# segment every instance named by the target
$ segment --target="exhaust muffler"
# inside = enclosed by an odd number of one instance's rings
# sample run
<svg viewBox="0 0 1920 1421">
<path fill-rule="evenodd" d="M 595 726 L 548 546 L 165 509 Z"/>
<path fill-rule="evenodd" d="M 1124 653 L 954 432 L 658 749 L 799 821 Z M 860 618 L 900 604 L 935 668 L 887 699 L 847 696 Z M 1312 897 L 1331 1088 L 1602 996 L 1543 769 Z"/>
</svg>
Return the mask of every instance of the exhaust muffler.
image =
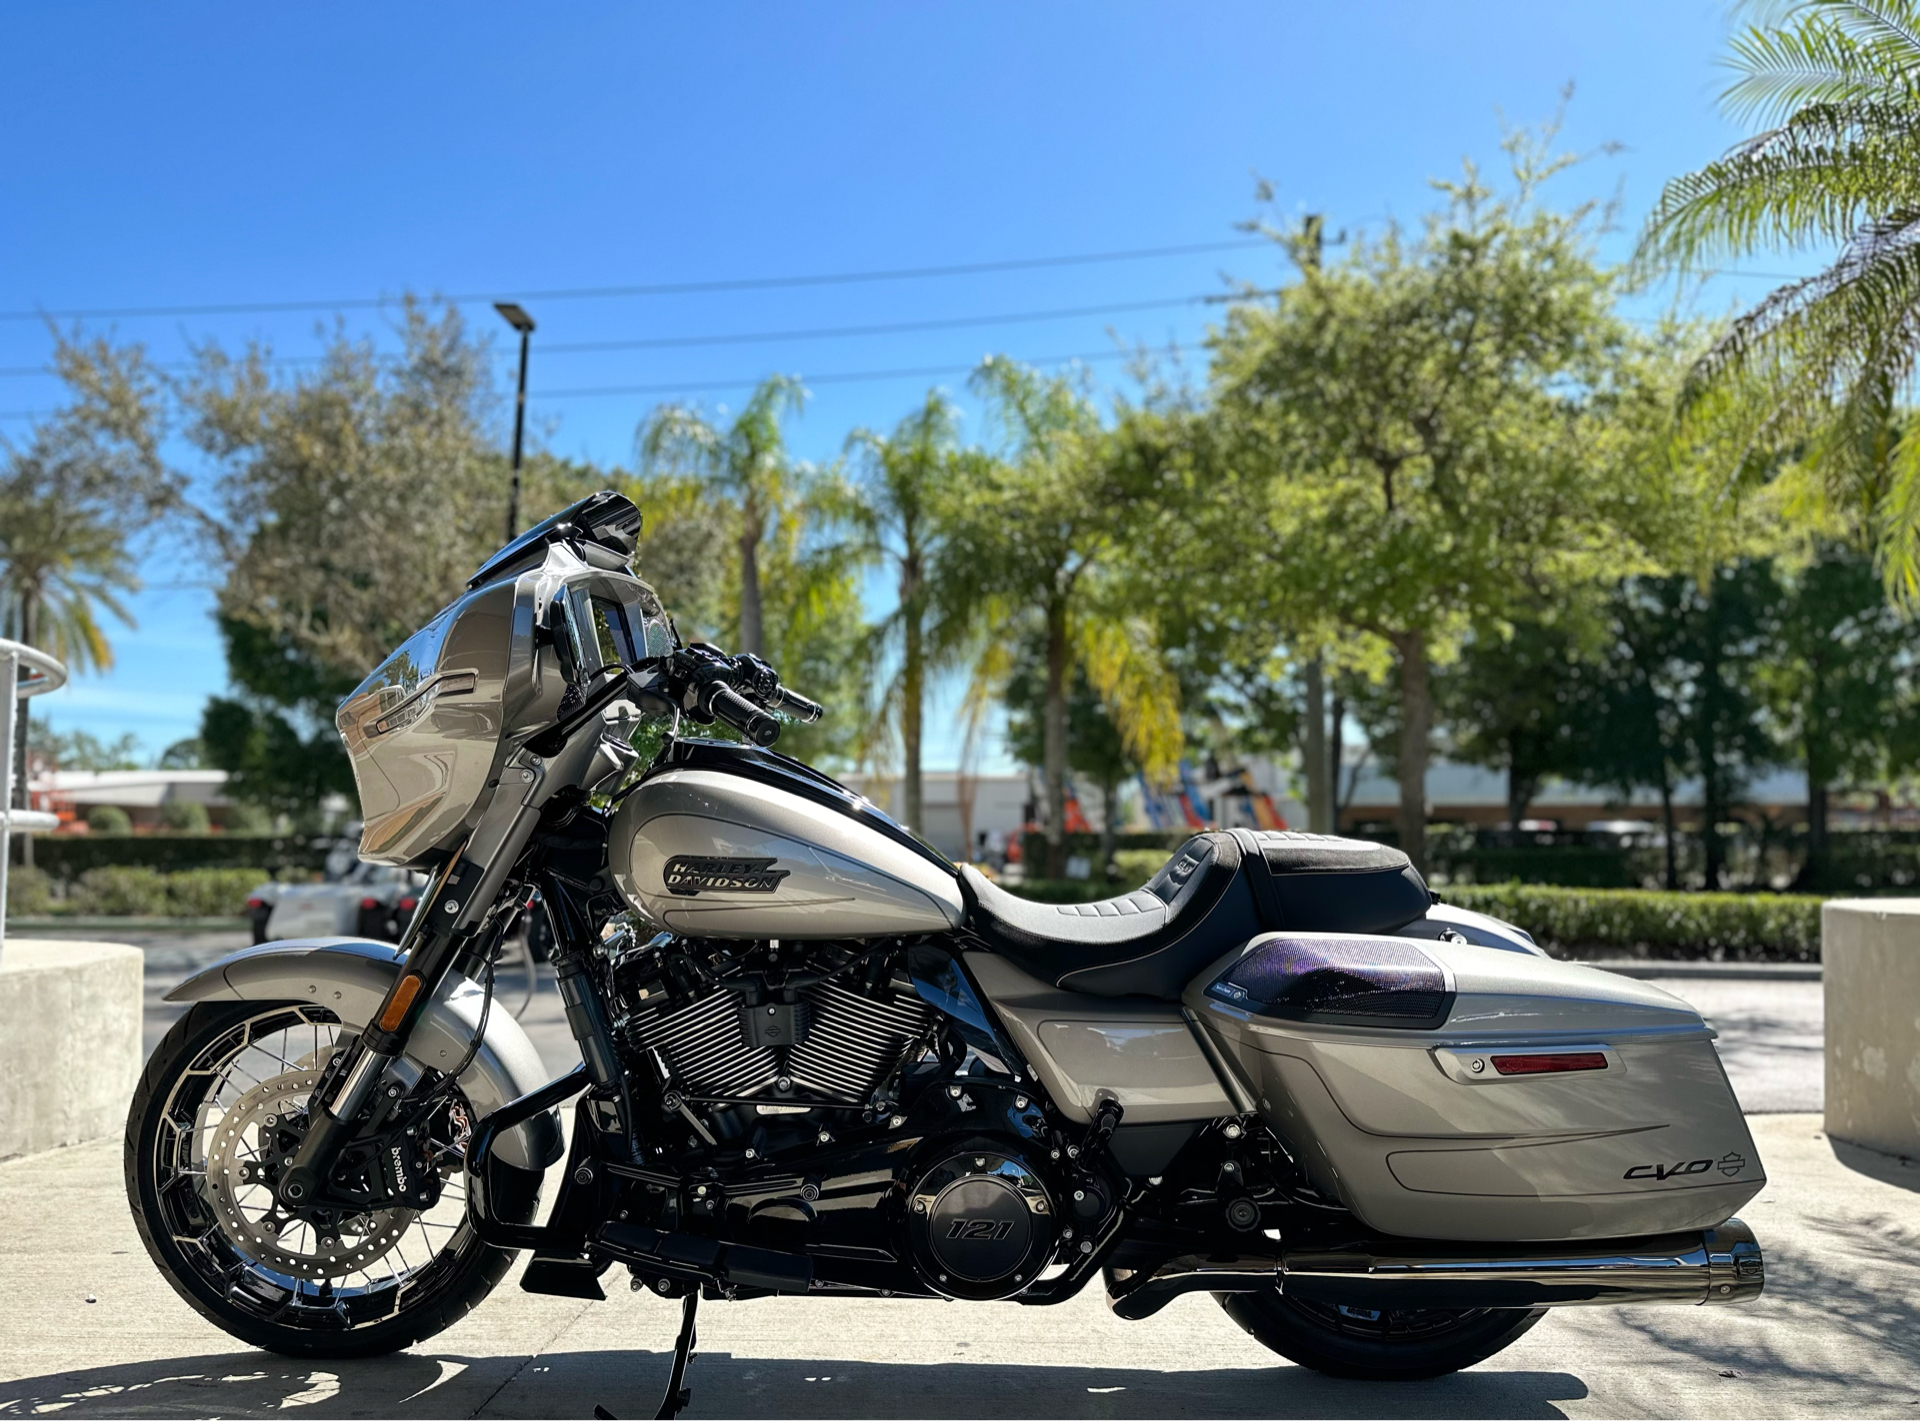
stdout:
<svg viewBox="0 0 1920 1421">
<path fill-rule="evenodd" d="M 1764 1259 L 1751 1229 L 1736 1218 L 1712 1230 L 1586 1244 L 1462 1246 L 1403 1239 L 1371 1249 L 1284 1253 L 1278 1256 L 1187 1255 L 1145 1270 L 1108 1269 L 1109 1304 L 1115 1314 L 1134 1321 L 1152 1315 L 1177 1296 L 1190 1291 L 1243 1292 L 1278 1286 L 1284 1295 L 1310 1301 L 1379 1310 L 1745 1303 L 1759 1298 L 1764 1286 Z"/>
</svg>

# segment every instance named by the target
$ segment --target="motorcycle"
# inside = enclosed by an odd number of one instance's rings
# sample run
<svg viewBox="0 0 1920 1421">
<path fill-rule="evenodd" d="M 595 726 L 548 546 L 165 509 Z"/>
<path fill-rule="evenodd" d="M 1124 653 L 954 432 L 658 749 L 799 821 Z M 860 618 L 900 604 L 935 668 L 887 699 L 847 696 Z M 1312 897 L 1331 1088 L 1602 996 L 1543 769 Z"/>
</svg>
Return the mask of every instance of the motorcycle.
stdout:
<svg viewBox="0 0 1920 1421">
<path fill-rule="evenodd" d="M 328 937 L 245 949 L 178 985 L 168 999 L 192 1004 L 148 1062 L 130 1111 L 124 1158 L 130 1202 L 150 1255 L 186 1302 L 243 1342 L 302 1357 L 382 1354 L 427 1339 L 480 1303 L 525 1249 L 525 1290 L 595 1299 L 610 1268 L 682 1308 L 665 1416 L 681 1409 L 699 1302 L 783 1296 L 1065 1302 L 1097 1278 L 1118 1317 L 1144 1319 L 1184 1293 L 1205 1290 L 1253 1337 L 1294 1362 L 1347 1378 L 1416 1379 L 1471 1366 L 1510 1345 L 1553 1306 L 1750 1303 L 1765 1283 L 1761 1248 L 1734 1213 L 1766 1180 L 1704 1021 L 1657 987 L 1550 959 L 1515 926 L 1442 904 L 1397 849 L 1344 838 L 1240 829 L 1194 835 L 1144 888 L 1096 904 L 1050 905 L 1020 899 L 944 857 L 827 775 L 771 749 L 785 721 L 823 713 L 760 659 L 683 641 L 653 590 L 630 570 L 641 515 L 625 497 L 601 492 L 530 530 L 487 561 L 461 596 L 380 665 L 338 710 L 362 805 L 362 859 L 432 874 L 400 944 Z M 552 1082 L 518 1024 L 492 1005 L 494 956 L 536 899 L 581 1065 Z M 542 1182 L 564 1156 L 553 1203 L 539 1222 Z"/>
</svg>

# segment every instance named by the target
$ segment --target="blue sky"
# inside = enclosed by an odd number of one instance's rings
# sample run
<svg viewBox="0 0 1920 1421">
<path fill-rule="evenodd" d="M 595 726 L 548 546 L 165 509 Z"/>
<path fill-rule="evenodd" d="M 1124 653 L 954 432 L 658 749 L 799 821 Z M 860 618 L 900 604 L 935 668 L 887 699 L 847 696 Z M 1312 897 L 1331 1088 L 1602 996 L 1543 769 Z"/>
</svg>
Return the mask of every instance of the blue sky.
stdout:
<svg viewBox="0 0 1920 1421">
<path fill-rule="evenodd" d="M 1255 173 L 1275 183 L 1283 213 L 1325 212 L 1330 232 L 1424 210 L 1431 176 L 1455 174 L 1464 155 L 1496 162 L 1500 122 L 1542 119 L 1574 83 L 1564 140 L 1571 148 L 1624 147 L 1561 181 L 1561 200 L 1619 192 L 1626 231 L 1609 241 L 1618 256 L 1665 179 L 1718 153 L 1739 136 L 1716 111 L 1728 11 L 1710 0 L 1617 0 L 1611 4 L 1003 4 L 697 6 L 328 5 L 8 6 L 3 15 L 10 78 L 0 95 L 0 313 L 331 301 L 421 292 L 523 297 L 537 319 L 530 404 L 536 437 L 555 452 L 621 463 L 655 394 L 576 392 L 667 386 L 719 404 L 743 392 L 712 387 L 779 369 L 820 380 L 792 441 L 806 457 L 831 458 L 854 426 L 891 426 L 932 379 L 834 379 L 866 372 L 967 366 L 992 350 L 1037 359 L 1111 351 L 1114 341 L 1192 344 L 1209 313 L 1184 299 L 1220 291 L 1227 276 L 1271 283 L 1282 269 L 1268 251 L 1238 250 L 923 279 L 656 296 L 534 299 L 532 292 L 923 267 L 1226 242 L 1252 211 Z M 195 730 L 203 700 L 226 682 L 203 572 L 164 547 L 149 557 L 136 630 L 117 634 L 118 667 L 38 703 L 59 726 L 138 735 L 151 752 Z M 326 323 L 384 335 L 389 315 L 361 309 L 92 317 L 167 362 L 198 341 L 264 339 L 283 357 L 313 354 Z M 1163 301 L 1164 307 L 870 336 L 583 353 L 543 346 L 981 318 Z M 0 320 L 0 432 L 17 437 L 59 396 L 56 382 L 34 374 L 50 344 L 41 321 Z M 1713 309 L 1764 291 L 1765 281 L 1727 277 L 1707 290 Z M 952 737 L 934 736 L 934 760 L 952 760 Z M 482 301 L 467 308 L 483 329 L 497 320 Z M 513 348 L 497 343 L 503 385 Z M 1118 361 L 1091 367 L 1119 382 Z"/>
</svg>

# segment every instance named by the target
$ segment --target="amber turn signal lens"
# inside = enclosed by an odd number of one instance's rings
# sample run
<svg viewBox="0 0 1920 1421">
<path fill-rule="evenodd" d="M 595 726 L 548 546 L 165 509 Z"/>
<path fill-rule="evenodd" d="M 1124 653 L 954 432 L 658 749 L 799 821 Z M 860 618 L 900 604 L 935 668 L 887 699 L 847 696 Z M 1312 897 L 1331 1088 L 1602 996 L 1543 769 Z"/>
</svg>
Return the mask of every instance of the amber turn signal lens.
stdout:
<svg viewBox="0 0 1920 1421">
<path fill-rule="evenodd" d="M 399 1027 L 422 984 L 422 979 L 416 974 L 408 974 L 397 983 L 377 1024 L 383 1031 L 392 1032 Z"/>
<path fill-rule="evenodd" d="M 1496 1072 L 1503 1076 L 1544 1074 L 1607 1069 L 1607 1060 L 1602 1052 L 1569 1052 L 1538 1054 L 1494 1055 L 1490 1058 Z"/>
</svg>

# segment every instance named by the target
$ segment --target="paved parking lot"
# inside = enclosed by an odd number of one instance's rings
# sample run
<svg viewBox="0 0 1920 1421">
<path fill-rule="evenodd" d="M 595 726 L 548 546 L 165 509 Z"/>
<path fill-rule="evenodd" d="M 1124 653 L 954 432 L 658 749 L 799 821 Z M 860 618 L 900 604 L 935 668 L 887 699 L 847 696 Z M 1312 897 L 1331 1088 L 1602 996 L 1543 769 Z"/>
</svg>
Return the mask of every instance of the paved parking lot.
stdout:
<svg viewBox="0 0 1920 1421">
<path fill-rule="evenodd" d="M 1113 1319 L 1097 1286 L 1058 1308 L 912 1301 L 776 1299 L 704 1308 L 690 1417 L 765 1416 L 1353 1416 L 1583 1417 L 1914 1416 L 1920 1399 L 1920 1166 L 1829 1143 L 1811 1115 L 1770 1115 L 1752 1121 L 1772 1183 L 1744 1213 L 1768 1249 L 1768 1293 L 1750 1308 L 1559 1309 L 1509 1350 L 1468 1372 L 1431 1382 L 1393 1386 L 1337 1382 L 1281 1362 L 1238 1331 L 1206 1295 L 1187 1296 L 1145 1323 Z M 651 1415 L 662 1388 L 677 1309 L 613 1284 L 603 1304 L 523 1294 L 510 1281 L 456 1327 L 411 1352 L 367 1362 L 302 1363 L 241 1347 L 179 1302 L 145 1257 L 123 1201 L 118 1142 L 109 1141 L 0 1164 L 0 1417 L 244 1416 L 585 1417 L 600 1403 L 618 1415 Z"/>
</svg>

